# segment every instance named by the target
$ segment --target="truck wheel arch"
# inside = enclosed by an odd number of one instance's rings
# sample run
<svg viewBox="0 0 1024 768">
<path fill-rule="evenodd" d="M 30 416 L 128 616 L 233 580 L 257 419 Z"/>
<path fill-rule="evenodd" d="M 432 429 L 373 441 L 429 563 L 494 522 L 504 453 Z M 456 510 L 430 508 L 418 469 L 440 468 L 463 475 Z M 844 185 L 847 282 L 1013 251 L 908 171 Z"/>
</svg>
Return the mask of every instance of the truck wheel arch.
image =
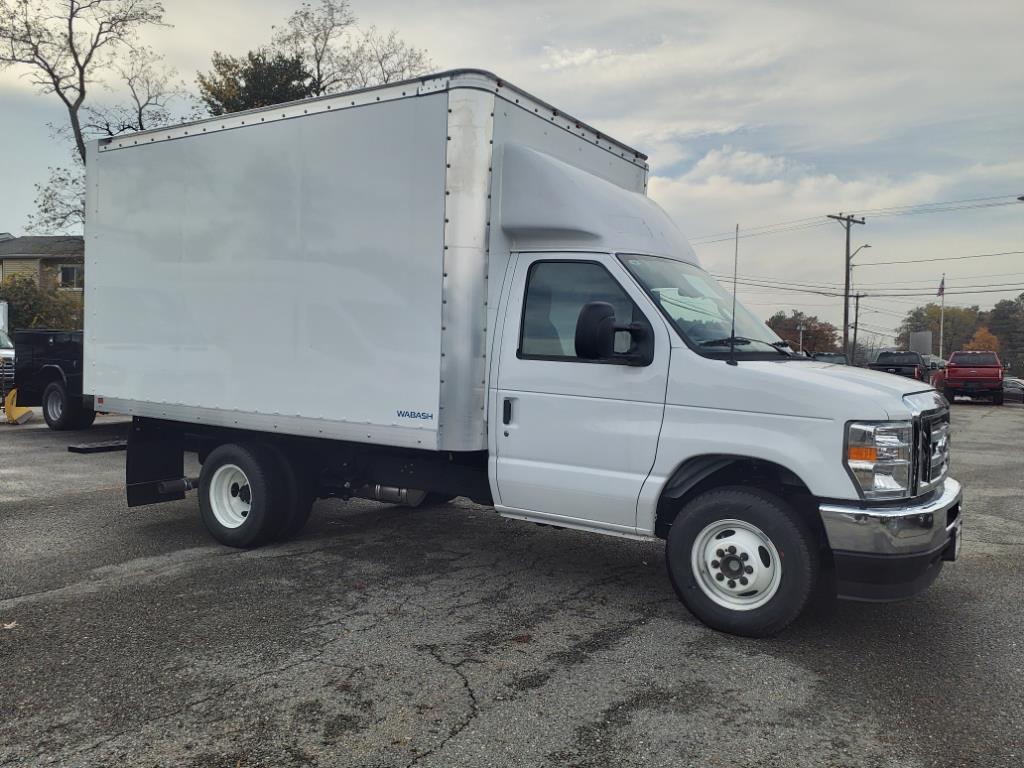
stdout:
<svg viewBox="0 0 1024 768">
<path fill-rule="evenodd" d="M 655 525 L 655 535 L 663 539 L 667 537 L 673 521 L 688 501 L 713 488 L 740 485 L 756 488 L 781 496 L 806 517 L 813 530 L 817 532 L 823 545 L 827 542 L 823 525 L 817 512 L 817 501 L 805 482 L 793 471 L 775 462 L 748 456 L 725 454 L 710 454 L 693 457 L 683 462 L 672 472 L 659 497 Z"/>
</svg>

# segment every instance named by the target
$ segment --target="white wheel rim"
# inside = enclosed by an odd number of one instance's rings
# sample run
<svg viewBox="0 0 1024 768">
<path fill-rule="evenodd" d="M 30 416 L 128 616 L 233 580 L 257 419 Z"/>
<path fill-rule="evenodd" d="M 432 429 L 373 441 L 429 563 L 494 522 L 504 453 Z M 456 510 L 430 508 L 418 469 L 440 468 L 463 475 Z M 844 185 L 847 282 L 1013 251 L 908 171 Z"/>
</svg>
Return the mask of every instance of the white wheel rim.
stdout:
<svg viewBox="0 0 1024 768">
<path fill-rule="evenodd" d="M 720 606 L 733 610 L 752 610 L 767 604 L 777 592 L 781 581 L 782 565 L 778 550 L 766 534 L 754 525 L 740 520 L 728 519 L 714 522 L 703 529 L 695 539 L 691 553 L 691 565 L 698 584 L 706 596 Z"/>
<path fill-rule="evenodd" d="M 241 468 L 233 464 L 225 464 L 216 470 L 211 480 L 209 488 L 209 500 L 212 512 L 217 522 L 226 528 L 234 529 L 239 527 L 245 523 L 251 510 L 252 501 L 251 486 L 246 475 Z"/>
<path fill-rule="evenodd" d="M 63 406 L 62 399 L 58 391 L 53 390 L 49 395 L 46 406 L 52 421 L 59 421 L 63 412 Z"/>
</svg>

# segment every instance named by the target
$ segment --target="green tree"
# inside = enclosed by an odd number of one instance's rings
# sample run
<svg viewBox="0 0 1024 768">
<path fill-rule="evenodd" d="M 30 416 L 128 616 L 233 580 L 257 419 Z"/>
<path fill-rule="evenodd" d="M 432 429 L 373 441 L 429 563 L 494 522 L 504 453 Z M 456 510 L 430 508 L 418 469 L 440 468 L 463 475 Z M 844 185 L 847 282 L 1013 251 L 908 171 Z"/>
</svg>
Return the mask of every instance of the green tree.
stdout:
<svg viewBox="0 0 1024 768">
<path fill-rule="evenodd" d="M 14 275 L 5 279 L 0 285 L 0 299 L 8 301 L 9 307 L 9 321 L 12 329 L 47 328 L 80 329 L 82 320 L 79 305 L 70 295 L 61 293 L 54 289 L 46 290 L 29 277 Z"/>
<path fill-rule="evenodd" d="M 946 307 L 943 336 L 944 356 L 948 357 L 951 352 L 963 349 L 973 336 L 979 325 L 980 311 L 978 307 Z M 924 306 L 917 307 L 909 311 L 897 329 L 896 344 L 903 348 L 909 348 L 909 337 L 911 332 L 932 331 L 932 354 L 939 355 L 941 306 L 932 302 Z"/>
<path fill-rule="evenodd" d="M 198 75 L 198 84 L 201 98 L 211 115 L 219 115 L 301 99 L 311 95 L 308 75 L 299 56 L 262 49 L 248 52 L 245 57 L 235 57 L 215 52 L 212 57 L 212 72 Z"/>
<path fill-rule="evenodd" d="M 1004 363 L 1009 365 L 1011 370 L 1018 375 L 1024 374 L 1024 292 L 1015 299 L 999 301 L 987 315 L 988 327 L 999 339 L 1001 348 L 1000 356 Z"/>
<path fill-rule="evenodd" d="M 767 324 L 776 334 L 789 343 L 794 350 L 799 349 L 800 332 L 799 327 L 803 326 L 803 349 L 810 352 L 832 352 L 839 351 L 839 333 L 833 324 L 821 320 L 815 316 L 807 315 L 793 308 L 788 316 L 784 311 L 777 312 L 768 319 Z"/>
</svg>

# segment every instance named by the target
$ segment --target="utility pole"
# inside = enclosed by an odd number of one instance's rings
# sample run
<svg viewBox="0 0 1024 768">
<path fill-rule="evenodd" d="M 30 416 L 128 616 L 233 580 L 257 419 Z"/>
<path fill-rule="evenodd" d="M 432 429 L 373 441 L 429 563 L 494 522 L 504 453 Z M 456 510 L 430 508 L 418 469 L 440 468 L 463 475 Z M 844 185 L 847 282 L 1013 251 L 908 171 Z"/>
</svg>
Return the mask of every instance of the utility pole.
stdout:
<svg viewBox="0 0 1024 768">
<path fill-rule="evenodd" d="M 845 258 L 845 278 L 844 301 L 843 332 L 843 350 L 845 354 L 849 355 L 848 341 L 849 319 L 850 277 L 851 270 L 850 265 L 851 260 L 850 243 L 851 228 L 853 224 L 866 224 L 863 217 L 859 219 L 851 215 L 845 215 L 841 212 L 837 215 L 828 215 L 828 218 L 837 220 L 844 226 L 846 233 Z"/>
<path fill-rule="evenodd" d="M 802 355 L 803 351 L 803 335 L 806 328 L 804 324 L 800 323 L 797 328 L 799 332 L 799 351 Z"/>
<path fill-rule="evenodd" d="M 858 292 L 855 296 L 855 308 L 853 330 L 853 334 L 852 355 L 848 358 L 848 362 L 852 365 L 856 365 L 857 344 L 857 340 L 859 321 L 859 300 L 862 295 Z"/>
</svg>

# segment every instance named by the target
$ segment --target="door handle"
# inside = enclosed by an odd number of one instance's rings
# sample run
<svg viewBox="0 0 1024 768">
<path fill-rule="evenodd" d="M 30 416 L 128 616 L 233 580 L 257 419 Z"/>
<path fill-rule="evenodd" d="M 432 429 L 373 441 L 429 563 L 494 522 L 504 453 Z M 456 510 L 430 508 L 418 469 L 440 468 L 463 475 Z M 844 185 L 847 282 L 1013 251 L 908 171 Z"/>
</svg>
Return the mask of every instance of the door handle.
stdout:
<svg viewBox="0 0 1024 768">
<path fill-rule="evenodd" d="M 503 424 L 507 425 L 510 424 L 512 417 L 512 400 L 506 397 L 503 402 Z"/>
</svg>

